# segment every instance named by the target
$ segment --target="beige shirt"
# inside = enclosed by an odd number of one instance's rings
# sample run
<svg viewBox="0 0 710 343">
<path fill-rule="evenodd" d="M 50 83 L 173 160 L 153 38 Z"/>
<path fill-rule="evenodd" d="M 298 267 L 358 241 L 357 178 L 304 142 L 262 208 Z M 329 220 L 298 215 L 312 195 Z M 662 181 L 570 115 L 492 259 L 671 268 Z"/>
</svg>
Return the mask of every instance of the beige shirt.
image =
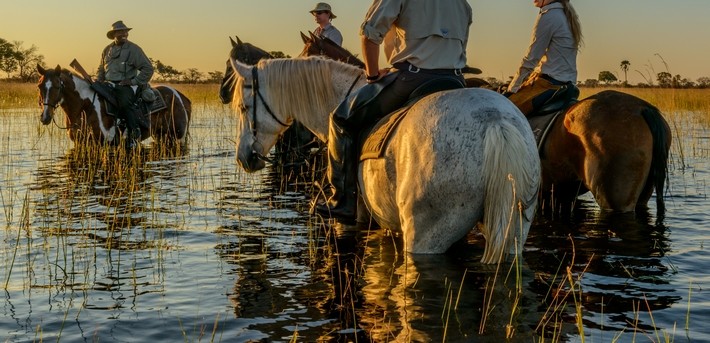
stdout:
<svg viewBox="0 0 710 343">
<path fill-rule="evenodd" d="M 567 19 L 564 13 L 563 5 L 559 3 L 553 3 L 541 8 L 534 27 L 530 45 L 518 71 L 508 87 L 508 91 L 515 93 L 532 73 L 536 71 L 541 74 L 546 74 L 559 81 L 577 83 L 577 72 L 576 59 L 578 50 Z"/>
<path fill-rule="evenodd" d="M 384 43 L 384 50 L 390 64 L 408 62 L 417 67 L 427 69 L 448 69 L 463 68 L 466 64 L 466 46 L 468 38 L 469 27 L 472 22 L 472 10 L 466 0 L 375 0 L 368 11 L 365 22 L 361 26 L 360 35 L 366 37 L 371 41 L 378 44 Z"/>
</svg>

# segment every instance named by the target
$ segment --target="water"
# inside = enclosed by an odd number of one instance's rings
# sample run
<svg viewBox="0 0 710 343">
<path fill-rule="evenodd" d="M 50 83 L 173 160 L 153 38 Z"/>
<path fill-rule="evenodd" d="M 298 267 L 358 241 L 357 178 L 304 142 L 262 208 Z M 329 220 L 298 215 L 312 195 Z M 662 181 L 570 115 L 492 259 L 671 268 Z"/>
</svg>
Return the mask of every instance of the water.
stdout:
<svg viewBox="0 0 710 343">
<path fill-rule="evenodd" d="M 577 210 L 567 218 L 539 218 L 529 235 L 523 263 L 493 267 L 478 264 L 483 248 L 481 238 L 474 232 L 444 255 L 412 257 L 402 253 L 399 235 L 382 229 L 346 230 L 306 215 L 313 181 L 319 175 L 311 165 L 245 174 L 236 166 L 233 143 L 235 121 L 225 108 L 204 106 L 196 107 L 188 148 L 174 153 L 157 152 L 148 141 L 144 154 L 111 168 L 112 154 L 78 160 L 64 132 L 56 127 L 39 127 L 36 109 L 13 110 L 0 114 L 0 266 L 0 282 L 4 295 L 0 303 L 0 339 L 9 342 L 50 341 L 190 341 L 256 342 L 373 341 L 501 341 L 510 330 L 514 341 L 581 341 L 580 332 L 591 342 L 622 341 L 710 341 L 710 298 L 709 255 L 705 247 L 708 237 L 709 130 L 694 122 L 692 113 L 674 123 L 683 136 L 674 142 L 667 216 L 658 222 L 652 200 L 649 212 L 636 218 L 601 217 L 591 197 L 583 197 Z"/>
</svg>

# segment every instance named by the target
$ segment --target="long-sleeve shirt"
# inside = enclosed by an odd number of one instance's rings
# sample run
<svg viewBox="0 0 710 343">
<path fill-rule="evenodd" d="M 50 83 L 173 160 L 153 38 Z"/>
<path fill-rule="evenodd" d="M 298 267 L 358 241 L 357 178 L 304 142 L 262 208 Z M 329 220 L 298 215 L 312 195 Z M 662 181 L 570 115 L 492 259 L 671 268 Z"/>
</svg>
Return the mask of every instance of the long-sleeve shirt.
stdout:
<svg viewBox="0 0 710 343">
<path fill-rule="evenodd" d="M 331 24 L 327 24 L 324 28 L 318 27 L 315 29 L 314 34 L 322 36 L 327 38 L 339 45 L 342 46 L 343 39 L 342 35 L 338 29 Z"/>
<path fill-rule="evenodd" d="M 546 74 L 561 82 L 577 82 L 577 71 L 576 60 L 578 48 L 565 15 L 563 5 L 559 3 L 552 3 L 541 8 L 534 27 L 530 45 L 519 69 L 508 87 L 508 91 L 515 93 L 532 73 L 537 69 L 540 74 Z"/>
<path fill-rule="evenodd" d="M 365 21 L 361 27 L 360 35 L 377 44 L 385 43 L 384 50 L 390 64 L 408 62 L 417 67 L 427 69 L 460 69 L 466 65 L 466 46 L 468 38 L 469 27 L 472 22 L 472 10 L 466 0 L 375 0 L 369 10 Z"/>
<path fill-rule="evenodd" d="M 130 79 L 132 85 L 144 86 L 149 82 L 152 77 L 154 70 L 150 61 L 141 48 L 137 45 L 127 40 L 123 45 L 117 45 L 113 43 L 109 45 L 103 50 L 97 76 L 99 81 L 105 81 L 120 82 L 121 80 Z"/>
</svg>

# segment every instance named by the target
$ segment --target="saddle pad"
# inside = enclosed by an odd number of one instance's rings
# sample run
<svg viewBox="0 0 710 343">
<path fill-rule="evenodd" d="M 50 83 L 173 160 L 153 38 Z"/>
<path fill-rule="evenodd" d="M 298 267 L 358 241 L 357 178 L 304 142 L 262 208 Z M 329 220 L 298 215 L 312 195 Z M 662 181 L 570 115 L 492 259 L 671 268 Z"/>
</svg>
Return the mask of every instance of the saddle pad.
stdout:
<svg viewBox="0 0 710 343">
<path fill-rule="evenodd" d="M 411 107 L 412 106 L 407 106 L 384 117 L 373 127 L 363 144 L 360 156 L 360 161 L 381 158 L 384 152 L 387 142 L 395 128 Z"/>
<path fill-rule="evenodd" d="M 561 110 L 546 115 L 529 117 L 527 118 L 532 130 L 537 144 L 538 150 L 540 150 L 544 141 L 546 138 L 552 125 L 555 120 L 560 114 L 565 113 L 565 110 Z"/>
<path fill-rule="evenodd" d="M 167 106 L 165 101 L 160 92 L 155 88 L 151 88 L 151 91 L 155 94 L 155 98 L 156 100 L 150 103 L 147 103 L 148 107 L 148 113 L 146 114 L 151 114 L 158 111 L 165 109 Z"/>
</svg>

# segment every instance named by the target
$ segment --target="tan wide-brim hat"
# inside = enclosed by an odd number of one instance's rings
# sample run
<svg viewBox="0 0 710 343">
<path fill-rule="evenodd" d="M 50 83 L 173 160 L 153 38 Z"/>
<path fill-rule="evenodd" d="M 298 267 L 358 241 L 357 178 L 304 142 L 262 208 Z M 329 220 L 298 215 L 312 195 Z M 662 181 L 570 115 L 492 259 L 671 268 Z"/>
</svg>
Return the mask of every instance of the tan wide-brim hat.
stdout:
<svg viewBox="0 0 710 343">
<path fill-rule="evenodd" d="M 114 39 L 114 37 L 115 31 L 119 31 L 124 30 L 128 31 L 132 29 L 128 27 L 120 20 L 112 24 L 112 28 L 106 34 L 109 39 Z"/>
<path fill-rule="evenodd" d="M 328 11 L 330 14 L 330 18 L 333 19 L 337 17 L 333 12 L 332 13 L 331 7 L 329 4 L 322 2 L 318 3 L 317 3 L 316 7 L 313 10 L 309 11 L 309 12 L 313 14 L 314 12 L 321 11 Z"/>
</svg>

